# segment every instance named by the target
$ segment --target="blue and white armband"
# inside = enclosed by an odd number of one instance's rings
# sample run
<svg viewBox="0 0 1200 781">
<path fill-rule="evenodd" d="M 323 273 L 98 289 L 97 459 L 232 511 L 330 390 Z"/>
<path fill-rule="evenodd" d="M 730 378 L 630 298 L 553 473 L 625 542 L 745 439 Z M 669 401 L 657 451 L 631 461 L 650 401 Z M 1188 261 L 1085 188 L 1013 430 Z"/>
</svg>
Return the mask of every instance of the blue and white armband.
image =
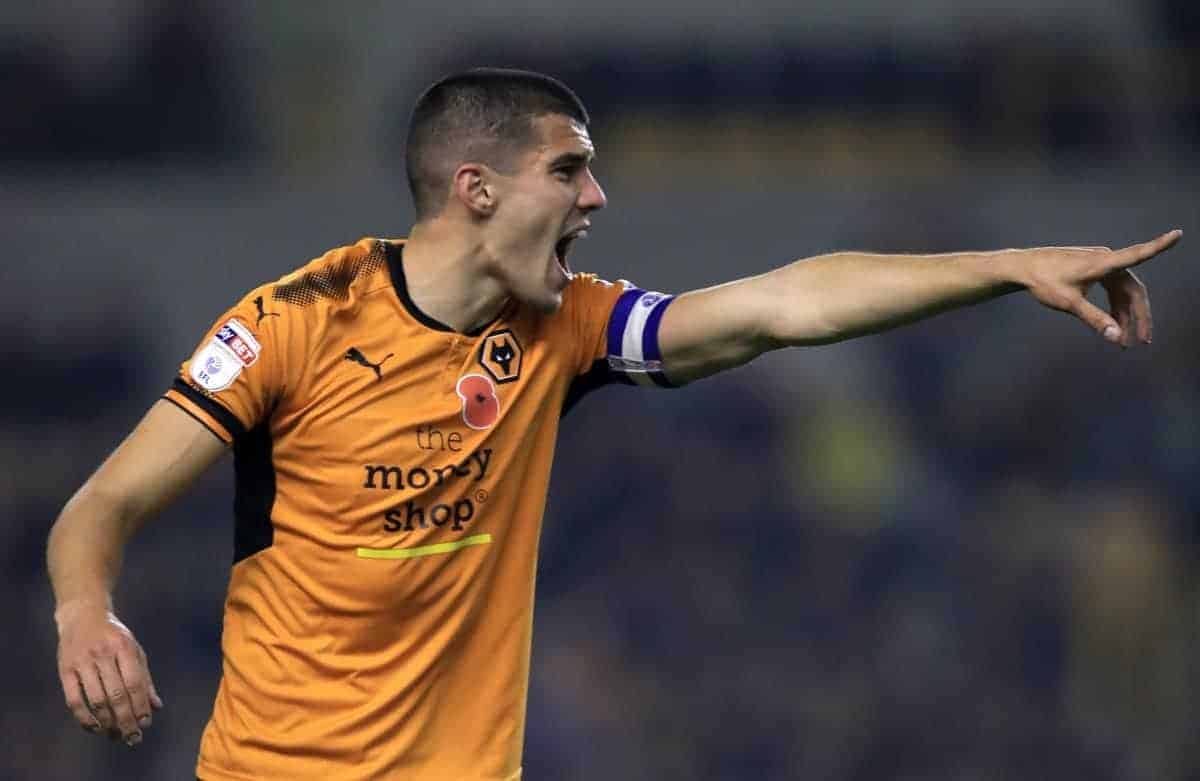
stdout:
<svg viewBox="0 0 1200 781">
<path fill-rule="evenodd" d="M 607 335 L 607 366 L 614 378 L 628 383 L 651 386 L 676 387 L 666 378 L 662 368 L 662 357 L 658 341 L 659 326 L 663 315 L 674 296 L 628 287 L 617 300 L 610 316 Z"/>
</svg>

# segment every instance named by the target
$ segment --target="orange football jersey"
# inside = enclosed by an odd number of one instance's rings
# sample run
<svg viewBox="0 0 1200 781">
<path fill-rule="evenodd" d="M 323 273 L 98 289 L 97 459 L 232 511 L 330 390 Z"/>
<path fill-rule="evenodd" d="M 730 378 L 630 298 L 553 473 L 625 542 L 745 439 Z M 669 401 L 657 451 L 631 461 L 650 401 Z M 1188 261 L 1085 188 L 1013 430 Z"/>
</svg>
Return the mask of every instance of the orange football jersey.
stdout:
<svg viewBox="0 0 1200 781">
<path fill-rule="evenodd" d="M 550 316 L 513 303 L 478 333 L 461 334 L 421 313 L 406 293 L 400 241 L 368 239 L 328 253 L 280 280 L 254 290 L 218 320 L 165 395 L 235 448 L 235 554 L 225 607 L 222 679 L 200 749 L 197 773 L 205 781 L 259 779 L 515 779 L 520 778 L 538 543 L 559 417 L 583 392 L 609 381 L 666 385 L 657 348 L 657 325 L 671 297 L 577 273 L 564 292 L 562 309 Z"/>
</svg>

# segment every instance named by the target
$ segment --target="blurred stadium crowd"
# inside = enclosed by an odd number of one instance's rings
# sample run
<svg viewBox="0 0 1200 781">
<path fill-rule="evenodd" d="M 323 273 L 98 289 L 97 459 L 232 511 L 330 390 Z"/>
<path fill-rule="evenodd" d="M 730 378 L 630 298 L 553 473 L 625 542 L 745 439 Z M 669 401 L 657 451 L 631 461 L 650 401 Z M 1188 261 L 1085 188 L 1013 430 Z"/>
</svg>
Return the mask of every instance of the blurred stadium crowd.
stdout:
<svg viewBox="0 0 1200 781">
<path fill-rule="evenodd" d="M 402 235 L 412 218 L 399 164 L 408 107 L 421 87 L 451 69 L 480 63 L 533 67 L 562 77 L 589 103 L 609 207 L 573 264 L 661 290 L 684 291 L 836 248 L 926 252 L 1039 244 L 1128 244 L 1173 227 L 1195 230 L 1200 139 L 1200 9 L 1191 0 L 1017 2 L 968 10 L 933 0 L 896 7 L 881 0 L 847 0 L 834 12 L 793 3 L 725 10 L 716 2 L 604 8 L 543 1 L 497 10 L 480 1 L 418 12 L 404 3 L 54 1 L 5 10 L 0 36 L 0 223 L 13 255 L 0 271 L 3 459 L 4 609 L 15 635 L 0 651 L 5 697 L 0 779 L 188 778 L 218 678 L 221 604 L 233 544 L 228 463 L 142 533 L 128 553 L 117 609 L 146 647 L 167 708 L 136 752 L 85 736 L 63 708 L 54 664 L 55 636 L 43 563 L 45 533 L 62 504 L 161 391 L 210 321 L 248 288 L 363 235 Z M 1197 724 L 1200 501 L 1200 315 L 1193 235 L 1144 272 L 1158 316 L 1153 346 L 1123 353 L 1018 295 L 856 343 L 774 354 L 734 373 L 674 392 L 601 391 L 565 420 L 543 539 L 526 761 L 528 779 L 1200 779 Z"/>
</svg>

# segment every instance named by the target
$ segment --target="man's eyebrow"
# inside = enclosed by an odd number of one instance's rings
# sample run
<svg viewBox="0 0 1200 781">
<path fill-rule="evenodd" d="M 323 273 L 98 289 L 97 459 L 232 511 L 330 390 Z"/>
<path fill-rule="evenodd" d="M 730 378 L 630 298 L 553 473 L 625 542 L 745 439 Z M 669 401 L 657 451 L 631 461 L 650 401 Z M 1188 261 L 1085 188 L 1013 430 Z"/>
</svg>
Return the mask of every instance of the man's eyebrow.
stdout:
<svg viewBox="0 0 1200 781">
<path fill-rule="evenodd" d="M 590 153 L 571 152 L 567 152 L 557 156 L 549 162 L 549 167 L 554 168 L 568 164 L 577 165 L 586 165 L 595 159 L 595 155 Z"/>
</svg>

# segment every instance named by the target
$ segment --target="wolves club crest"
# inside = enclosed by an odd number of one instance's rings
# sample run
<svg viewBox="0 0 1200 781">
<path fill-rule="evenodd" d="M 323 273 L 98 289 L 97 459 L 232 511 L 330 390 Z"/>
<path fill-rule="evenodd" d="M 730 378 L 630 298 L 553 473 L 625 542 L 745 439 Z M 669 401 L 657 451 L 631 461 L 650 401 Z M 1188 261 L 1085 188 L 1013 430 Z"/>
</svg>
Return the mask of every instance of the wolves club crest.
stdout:
<svg viewBox="0 0 1200 781">
<path fill-rule="evenodd" d="M 497 383 L 502 384 L 519 379 L 523 351 L 513 332 L 509 329 L 502 329 L 487 336 L 481 345 L 478 362 Z"/>
</svg>

